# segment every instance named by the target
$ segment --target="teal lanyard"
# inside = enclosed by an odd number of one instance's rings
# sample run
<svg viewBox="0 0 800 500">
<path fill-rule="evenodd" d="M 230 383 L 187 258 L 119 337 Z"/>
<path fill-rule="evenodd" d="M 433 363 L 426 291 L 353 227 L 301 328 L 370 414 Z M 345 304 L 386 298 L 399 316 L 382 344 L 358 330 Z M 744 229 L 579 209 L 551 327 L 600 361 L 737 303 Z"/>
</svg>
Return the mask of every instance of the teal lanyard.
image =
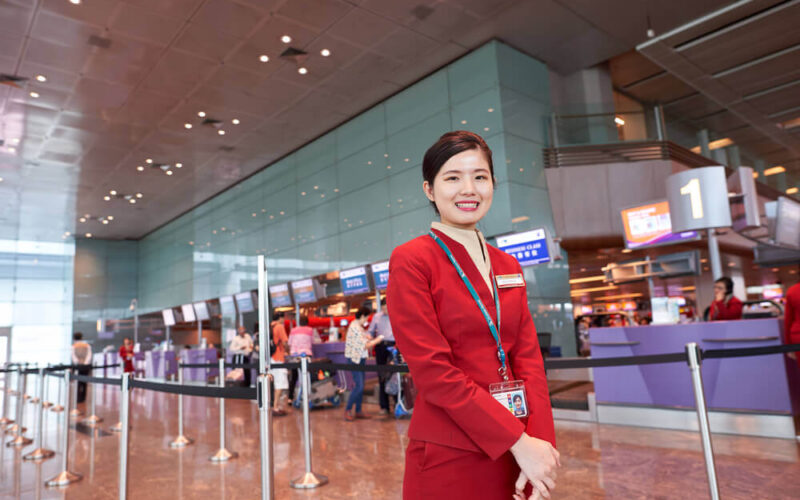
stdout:
<svg viewBox="0 0 800 500">
<path fill-rule="evenodd" d="M 483 303 L 474 287 L 458 263 L 445 243 L 431 230 L 429 234 L 445 253 L 464 283 L 473 299 L 478 306 L 483 316 L 496 343 L 498 360 L 499 359 L 502 367 L 497 370 L 504 380 L 508 380 L 506 364 L 506 356 L 500 340 L 499 331 L 499 327 L 501 319 L 501 313 L 498 290 L 492 278 L 492 285 L 494 294 L 494 298 L 498 321 L 496 326 L 488 311 Z"/>
</svg>

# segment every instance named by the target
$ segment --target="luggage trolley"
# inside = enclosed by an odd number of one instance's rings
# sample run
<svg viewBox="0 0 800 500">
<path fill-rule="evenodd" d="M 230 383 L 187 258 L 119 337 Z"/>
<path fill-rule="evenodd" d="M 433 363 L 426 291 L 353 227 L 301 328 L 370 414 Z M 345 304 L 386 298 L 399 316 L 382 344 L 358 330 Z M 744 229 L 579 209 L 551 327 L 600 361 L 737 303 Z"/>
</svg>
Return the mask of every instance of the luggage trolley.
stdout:
<svg viewBox="0 0 800 500">
<path fill-rule="evenodd" d="M 410 374 L 405 374 L 397 372 L 388 380 L 385 386 L 385 390 L 388 394 L 397 396 L 397 403 L 395 406 L 394 415 L 396 419 L 408 418 L 412 415 L 416 391 Z M 402 356 L 395 347 L 390 347 L 389 351 L 392 355 L 391 365 L 402 364 Z"/>
<path fill-rule="evenodd" d="M 309 396 L 309 409 L 322 406 L 327 402 L 333 407 L 337 407 L 341 405 L 342 400 L 341 396 L 344 392 L 346 388 L 346 381 L 344 374 L 340 369 L 333 373 L 329 372 L 322 372 L 325 374 L 323 378 L 315 380 L 318 375 L 319 371 L 309 372 L 311 379 L 311 388 Z M 298 379 L 296 396 L 292 404 L 296 408 L 300 408 L 302 403 L 302 395 L 303 387 L 302 380 Z M 320 358 L 312 360 L 315 362 L 331 362 L 326 358 Z M 292 358 L 293 361 L 300 358 Z M 289 361 L 289 357 L 287 357 L 287 362 Z"/>
</svg>

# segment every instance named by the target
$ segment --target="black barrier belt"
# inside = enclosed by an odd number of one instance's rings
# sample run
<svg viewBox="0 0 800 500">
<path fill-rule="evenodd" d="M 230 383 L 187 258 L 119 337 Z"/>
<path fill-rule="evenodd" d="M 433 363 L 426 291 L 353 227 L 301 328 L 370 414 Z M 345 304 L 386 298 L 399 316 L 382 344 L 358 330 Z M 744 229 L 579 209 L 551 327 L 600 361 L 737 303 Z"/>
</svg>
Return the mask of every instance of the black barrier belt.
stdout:
<svg viewBox="0 0 800 500">
<path fill-rule="evenodd" d="M 131 379 L 130 383 L 131 387 L 175 394 L 180 394 L 192 396 L 232 399 L 242 399 L 255 400 L 257 397 L 257 390 L 253 387 L 230 387 L 200 386 L 153 382 L 143 380 Z"/>
<path fill-rule="evenodd" d="M 722 349 L 705 350 L 701 351 L 703 359 L 742 357 L 786 353 L 795 352 L 800 351 L 800 344 L 790 344 L 786 345 L 782 345 L 762 347 L 744 348 Z M 735 339 L 730 339 L 731 342 L 735 342 Z"/>
<path fill-rule="evenodd" d="M 624 366 L 667 363 L 684 362 L 689 362 L 685 352 L 679 353 L 672 353 L 649 355 L 584 359 L 548 359 L 544 361 L 544 365 L 545 369 L 567 369 L 576 368 L 599 367 Z"/>
<path fill-rule="evenodd" d="M 205 364 L 197 363 L 195 364 L 179 364 L 180 369 L 181 368 L 218 368 L 218 364 L 207 363 Z"/>
<path fill-rule="evenodd" d="M 70 375 L 70 380 L 76 380 L 80 382 L 84 382 L 96 384 L 113 385 L 117 386 L 121 386 L 121 379 L 117 378 L 110 378 L 96 377 L 80 375 L 74 375 Z"/>
</svg>

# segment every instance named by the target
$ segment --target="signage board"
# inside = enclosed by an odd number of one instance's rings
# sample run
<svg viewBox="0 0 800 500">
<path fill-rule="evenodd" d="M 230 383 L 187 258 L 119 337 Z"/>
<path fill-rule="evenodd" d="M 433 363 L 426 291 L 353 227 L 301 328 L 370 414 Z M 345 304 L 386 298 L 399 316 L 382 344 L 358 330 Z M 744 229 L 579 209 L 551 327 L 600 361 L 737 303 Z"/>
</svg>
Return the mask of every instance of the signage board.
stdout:
<svg viewBox="0 0 800 500">
<path fill-rule="evenodd" d="M 673 233 L 669 205 L 665 199 L 634 207 L 623 209 L 621 214 L 625 236 L 625 248 L 634 249 L 679 243 L 699 239 L 699 234 L 695 231 L 686 231 L 678 233 Z"/>
<path fill-rule="evenodd" d="M 196 318 L 201 321 L 210 319 L 209 311 L 207 305 L 205 301 L 201 301 L 193 304 L 194 309 Z"/>
<path fill-rule="evenodd" d="M 185 304 L 181 306 L 181 309 L 183 317 L 183 321 L 188 323 L 196 321 L 194 310 L 192 304 Z"/>
<path fill-rule="evenodd" d="M 313 302 L 317 301 L 313 279 L 309 278 L 292 282 L 291 283 L 292 293 L 297 304 L 301 304 Z"/>
<path fill-rule="evenodd" d="M 795 248 L 800 248 L 800 204 L 786 197 L 778 197 L 775 222 L 775 243 L 780 246 Z"/>
<path fill-rule="evenodd" d="M 246 313 L 255 311 L 255 307 L 252 294 L 250 291 L 246 291 L 235 294 L 235 298 L 237 307 L 239 313 Z"/>
<path fill-rule="evenodd" d="M 370 266 L 373 274 L 374 283 L 376 289 L 380 290 L 384 290 L 388 287 L 389 271 L 389 261 L 385 261 L 383 262 L 375 263 Z"/>
<path fill-rule="evenodd" d="M 695 168 L 673 174 L 667 178 L 667 195 L 671 219 L 672 231 L 677 232 L 723 227 L 728 227 L 732 225 L 725 168 L 721 166 Z"/>
<path fill-rule="evenodd" d="M 538 228 L 533 230 L 496 237 L 498 248 L 511 255 L 517 259 L 521 266 L 527 266 L 551 262 L 550 247 L 548 243 L 547 231 L 543 228 Z"/>
<path fill-rule="evenodd" d="M 174 326 L 176 323 L 175 316 L 173 310 L 171 308 L 162 310 L 162 316 L 165 326 Z"/>
<path fill-rule="evenodd" d="M 236 315 L 236 310 L 233 296 L 223 296 L 219 298 L 220 307 L 220 311 L 223 316 Z"/>
<path fill-rule="evenodd" d="M 292 306 L 292 299 L 289 290 L 288 284 L 284 283 L 285 284 L 274 285 L 269 287 L 269 293 L 271 305 L 273 308 L 280 307 L 285 307 Z"/>
<path fill-rule="evenodd" d="M 369 282 L 368 284 L 366 267 L 360 267 L 344 270 L 339 272 L 339 276 L 342 292 L 346 295 L 351 295 L 361 293 L 370 292 Z"/>
</svg>

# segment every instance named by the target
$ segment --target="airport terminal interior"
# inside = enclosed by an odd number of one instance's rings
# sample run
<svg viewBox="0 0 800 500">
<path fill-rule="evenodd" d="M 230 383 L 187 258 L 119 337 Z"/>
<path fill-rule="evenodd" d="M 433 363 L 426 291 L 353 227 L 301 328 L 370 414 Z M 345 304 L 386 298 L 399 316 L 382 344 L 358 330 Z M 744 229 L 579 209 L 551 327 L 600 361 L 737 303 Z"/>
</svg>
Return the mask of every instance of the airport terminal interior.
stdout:
<svg viewBox="0 0 800 500">
<path fill-rule="evenodd" d="M 800 499 L 800 182 L 800 0 L 0 0 L 0 499 L 402 499 L 437 498 L 670 499 Z"/>
</svg>

